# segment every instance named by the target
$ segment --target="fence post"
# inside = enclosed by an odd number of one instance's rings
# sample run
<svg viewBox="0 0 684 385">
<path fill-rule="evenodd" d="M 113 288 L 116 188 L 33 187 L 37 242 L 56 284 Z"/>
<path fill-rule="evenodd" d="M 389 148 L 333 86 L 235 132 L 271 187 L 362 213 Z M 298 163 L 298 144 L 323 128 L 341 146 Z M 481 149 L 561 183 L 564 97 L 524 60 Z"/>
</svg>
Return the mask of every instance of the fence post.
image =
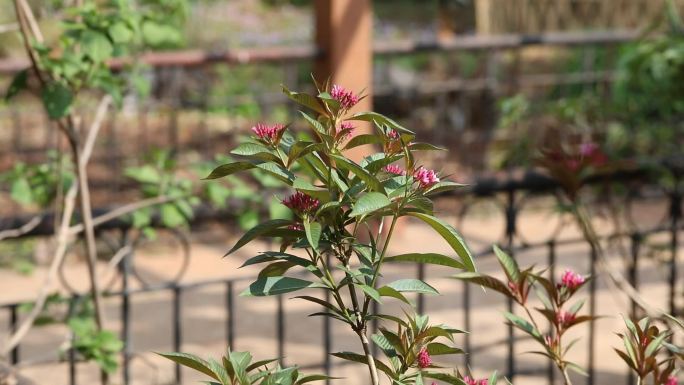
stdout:
<svg viewBox="0 0 684 385">
<path fill-rule="evenodd" d="M 353 111 L 367 111 L 372 109 L 372 7 L 371 0 L 318 0 L 314 2 L 316 21 L 315 41 L 319 52 L 315 65 L 315 76 L 318 81 L 322 82 L 329 78 L 333 84 L 339 84 L 350 90 L 360 91 L 365 89 L 365 93 L 368 97 L 359 102 Z M 349 155 L 356 161 L 371 152 L 366 146 L 360 146 L 351 151 Z M 370 132 L 370 125 L 355 121 L 357 133 Z"/>
</svg>

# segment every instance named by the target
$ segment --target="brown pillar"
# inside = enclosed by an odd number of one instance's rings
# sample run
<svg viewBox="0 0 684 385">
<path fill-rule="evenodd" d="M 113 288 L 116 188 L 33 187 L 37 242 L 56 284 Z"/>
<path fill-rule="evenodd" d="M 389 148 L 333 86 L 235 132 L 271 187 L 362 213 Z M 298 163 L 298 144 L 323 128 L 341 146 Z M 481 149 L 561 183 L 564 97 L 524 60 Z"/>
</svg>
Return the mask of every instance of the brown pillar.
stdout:
<svg viewBox="0 0 684 385">
<path fill-rule="evenodd" d="M 316 21 L 316 43 L 318 48 L 322 53 L 315 63 L 315 77 L 321 83 L 330 78 L 332 84 L 338 84 L 348 89 L 358 92 L 365 89 L 365 94 L 369 96 L 364 99 L 354 108 L 352 112 L 372 110 L 372 9 L 371 0 L 314 0 Z M 357 159 L 371 150 L 362 146 L 352 153 L 352 158 Z M 370 125 L 358 122 L 356 133 L 366 132 L 370 131 Z"/>
</svg>

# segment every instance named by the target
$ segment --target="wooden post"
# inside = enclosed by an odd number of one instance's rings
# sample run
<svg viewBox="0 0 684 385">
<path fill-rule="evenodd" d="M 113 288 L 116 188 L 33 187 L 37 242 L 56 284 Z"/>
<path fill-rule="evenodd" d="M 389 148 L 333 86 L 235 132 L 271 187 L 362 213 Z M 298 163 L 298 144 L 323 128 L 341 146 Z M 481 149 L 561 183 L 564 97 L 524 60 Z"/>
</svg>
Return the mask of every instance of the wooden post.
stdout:
<svg viewBox="0 0 684 385">
<path fill-rule="evenodd" d="M 332 84 L 338 84 L 348 89 L 358 92 L 365 89 L 366 98 L 361 101 L 351 112 L 372 110 L 372 9 L 371 0 L 315 0 L 316 30 L 316 44 L 321 53 L 315 64 L 315 77 L 320 83 L 329 78 Z M 366 145 L 354 149 L 350 155 L 353 159 L 358 160 L 363 156 L 369 154 L 370 150 Z M 370 132 L 371 126 L 358 121 L 355 134 Z"/>
<path fill-rule="evenodd" d="M 493 16 L 492 9 L 492 0 L 477 0 L 475 3 L 475 8 L 476 30 L 478 35 L 484 35 L 492 33 L 492 20 Z"/>
</svg>

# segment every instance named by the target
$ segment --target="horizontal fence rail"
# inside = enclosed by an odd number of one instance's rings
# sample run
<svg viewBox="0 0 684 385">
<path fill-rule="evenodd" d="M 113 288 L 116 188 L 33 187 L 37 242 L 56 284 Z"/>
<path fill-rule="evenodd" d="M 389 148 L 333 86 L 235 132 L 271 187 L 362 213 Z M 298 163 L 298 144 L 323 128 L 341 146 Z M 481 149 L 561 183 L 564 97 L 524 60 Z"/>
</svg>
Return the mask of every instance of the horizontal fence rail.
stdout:
<svg viewBox="0 0 684 385">
<path fill-rule="evenodd" d="M 374 43 L 374 54 L 379 56 L 412 54 L 424 52 L 475 51 L 510 49 L 532 46 L 563 46 L 608 45 L 620 44 L 633 41 L 640 36 L 639 31 L 627 30 L 614 30 L 610 31 L 582 32 L 554 32 L 535 35 L 510 34 L 486 36 L 478 35 L 457 37 L 448 41 L 413 41 L 409 40 Z M 211 52 L 199 50 L 184 50 L 164 52 L 152 52 L 143 54 L 139 59 L 143 64 L 155 67 L 189 67 L 220 63 L 229 64 L 247 64 L 311 60 L 324 53 L 318 50 L 313 46 L 304 46 L 253 48 L 243 48 Z M 28 68 L 30 63 L 23 59 L 2 59 L 0 63 L 0 74 L 11 74 Z M 119 58 L 109 61 L 112 68 L 121 68 L 132 61 L 128 58 Z"/>
</svg>

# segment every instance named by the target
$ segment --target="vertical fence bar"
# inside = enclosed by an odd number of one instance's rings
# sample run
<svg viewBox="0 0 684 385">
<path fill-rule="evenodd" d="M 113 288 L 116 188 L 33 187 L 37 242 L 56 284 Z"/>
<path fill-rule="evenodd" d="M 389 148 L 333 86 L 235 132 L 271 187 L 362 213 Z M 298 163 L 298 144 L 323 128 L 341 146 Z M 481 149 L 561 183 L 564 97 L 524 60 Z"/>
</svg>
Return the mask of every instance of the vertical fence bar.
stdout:
<svg viewBox="0 0 684 385">
<path fill-rule="evenodd" d="M 277 295 L 277 310 L 276 314 L 277 332 L 277 346 L 278 358 L 281 365 L 285 366 L 284 358 L 285 354 L 285 317 L 283 299 L 283 295 Z"/>
<path fill-rule="evenodd" d="M 424 314 L 425 310 L 425 296 L 421 293 L 419 293 L 417 299 L 417 310 L 420 315 Z M 425 280 L 425 265 L 421 263 L 417 265 L 417 272 L 418 278 L 421 282 Z"/>
<path fill-rule="evenodd" d="M 637 263 L 640 239 L 637 233 L 631 235 L 630 240 L 631 243 L 630 248 L 630 254 L 631 259 L 628 266 L 627 271 L 627 275 L 629 283 L 636 289 L 637 281 L 637 269 L 638 267 Z M 634 300 L 630 300 L 630 318 L 633 320 L 637 318 L 637 305 Z M 635 380 L 634 374 L 632 370 L 628 370 L 627 384 L 632 384 Z"/>
<path fill-rule="evenodd" d="M 378 318 L 373 318 L 371 322 L 371 330 L 374 335 L 378 330 L 379 325 Z M 372 314 L 379 314 L 380 309 L 377 301 L 371 301 L 371 308 Z M 378 349 L 377 344 L 373 343 L 372 345 L 371 343 L 371 350 L 374 357 L 378 355 Z"/>
<path fill-rule="evenodd" d="M 628 269 L 627 274 L 629 282 L 634 288 L 638 290 L 638 257 L 640 246 L 641 240 L 641 236 L 635 233 L 631 235 L 631 260 Z M 637 304 L 634 300 L 630 300 L 630 318 L 635 319 L 638 317 L 637 312 L 638 311 Z"/>
<path fill-rule="evenodd" d="M 470 291 L 470 287 L 467 281 L 463 281 L 463 295 L 464 317 L 464 327 L 466 331 L 471 331 L 471 310 Z M 464 348 L 466 352 L 472 352 L 471 345 L 470 333 L 464 333 Z M 465 354 L 465 362 L 467 367 L 471 367 L 473 365 L 472 354 Z"/>
<path fill-rule="evenodd" d="M 172 307 L 173 329 L 173 349 L 177 352 L 181 351 L 182 339 L 181 303 L 181 286 L 173 286 L 173 303 Z M 182 376 L 182 372 L 180 364 L 175 363 L 175 380 L 177 384 L 181 384 Z"/>
<path fill-rule="evenodd" d="M 12 333 L 16 332 L 18 325 L 18 305 L 14 304 L 9 307 L 10 317 L 10 328 Z M 17 344 L 12 350 L 10 356 L 10 363 L 13 365 L 19 364 L 20 356 L 19 345 L 21 344 Z"/>
<path fill-rule="evenodd" d="M 75 351 L 71 346 L 68 351 L 68 367 L 69 385 L 76 385 L 77 381 L 76 379 L 77 375 L 76 360 L 76 356 Z M 73 315 L 76 304 L 80 300 L 78 296 L 77 296 L 71 298 L 69 302 L 68 316 L 70 317 Z M 72 331 L 69 331 L 69 338 L 72 346 L 73 346 L 75 341 L 75 337 Z"/>
<path fill-rule="evenodd" d="M 506 234 L 507 250 L 510 254 L 512 258 L 515 258 L 513 251 L 513 240 L 516 230 L 515 192 L 512 188 L 508 190 L 507 196 L 506 217 Z M 507 356 L 507 371 L 509 380 L 513 382 L 515 373 L 515 359 L 514 328 L 511 322 L 508 325 L 508 336 L 507 347 L 508 351 Z M 514 311 L 514 304 L 512 298 L 507 298 L 507 306 L 508 312 L 513 313 Z"/>
<path fill-rule="evenodd" d="M 76 360 L 75 351 L 73 348 L 69 348 L 68 353 L 68 359 L 69 381 L 69 385 L 76 385 L 77 382 L 76 377 L 77 373 L 76 372 Z M 75 342 L 75 338 L 73 333 L 70 333 L 70 338 L 72 346 Z"/>
<path fill-rule="evenodd" d="M 330 317 L 329 316 L 323 317 L 323 324 L 324 356 L 323 360 L 324 368 L 324 374 L 329 377 L 331 373 L 331 363 L 330 354 L 332 350 L 331 322 Z M 331 301 L 331 297 L 329 291 L 325 290 L 325 301 L 329 303 Z M 331 385 L 331 380 L 326 378 L 326 385 Z M 326 307 L 325 311 L 328 312 L 329 311 Z"/>
<path fill-rule="evenodd" d="M 552 240 L 548 242 L 548 261 L 550 281 L 555 285 L 556 265 L 556 248 L 555 242 Z M 548 369 L 547 367 L 548 383 L 549 385 L 553 385 L 555 381 L 555 366 L 554 361 L 548 360 Z M 553 324 L 549 321 L 549 336 L 554 328 Z"/>
<path fill-rule="evenodd" d="M 323 319 L 324 361 L 323 363 L 324 367 L 324 374 L 329 377 L 331 374 L 332 365 L 330 357 L 330 353 L 332 352 L 332 336 L 331 321 L 330 317 L 326 316 Z M 331 298 L 330 293 L 327 289 L 325 292 L 325 301 L 330 304 Z M 327 252 L 326 257 L 326 265 L 330 267 L 330 256 Z M 326 378 L 326 385 L 331 385 L 331 380 Z M 330 310 L 326 308 L 324 311 L 327 312 Z"/>
<path fill-rule="evenodd" d="M 234 315 L 234 290 L 232 281 L 228 281 L 226 284 L 225 300 L 226 304 L 226 339 L 228 346 L 231 350 L 235 350 L 235 342 L 234 338 L 235 334 Z"/>
<path fill-rule="evenodd" d="M 678 246 L 678 224 L 682 211 L 681 203 L 682 197 L 677 190 L 670 195 L 670 245 L 671 253 L 669 281 L 669 314 L 676 314 L 676 302 L 675 298 L 676 294 L 676 285 L 678 273 L 677 268 Z M 679 185 L 678 180 L 676 181 L 675 186 Z"/>
<path fill-rule="evenodd" d="M 130 372 L 129 361 L 131 353 L 131 342 L 130 313 L 130 296 L 129 289 L 130 263 L 131 253 L 126 253 L 122 261 L 119 265 L 122 279 L 121 306 L 121 320 L 122 324 L 121 339 L 123 340 L 124 344 L 122 351 L 122 379 L 124 385 L 130 385 Z M 127 243 L 128 234 L 127 230 L 123 230 L 123 242 L 124 248 Z"/>
<path fill-rule="evenodd" d="M 590 313 L 591 317 L 596 315 L 596 296 L 597 286 L 596 273 L 597 251 L 592 245 L 590 253 L 590 275 L 592 278 L 589 282 L 590 299 L 589 301 Z M 593 319 L 589 324 L 588 353 L 588 371 L 587 385 L 594 385 L 595 377 L 595 328 L 595 322 Z"/>
</svg>

